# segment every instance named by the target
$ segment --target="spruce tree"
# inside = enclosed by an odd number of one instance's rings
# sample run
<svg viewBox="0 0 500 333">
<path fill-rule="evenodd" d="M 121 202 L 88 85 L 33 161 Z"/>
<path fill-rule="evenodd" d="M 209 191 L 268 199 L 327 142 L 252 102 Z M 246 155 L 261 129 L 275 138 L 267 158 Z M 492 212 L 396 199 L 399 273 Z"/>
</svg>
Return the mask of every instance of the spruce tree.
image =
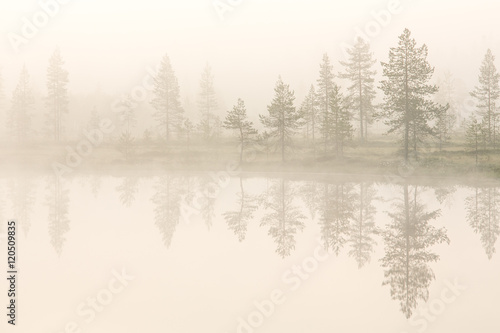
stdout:
<svg viewBox="0 0 500 333">
<path fill-rule="evenodd" d="M 180 101 L 179 84 L 174 71 L 171 65 L 169 57 L 165 55 L 162 60 L 159 71 L 154 78 L 154 90 L 153 88 L 154 97 L 151 102 L 152 106 L 157 110 L 154 116 L 159 125 L 164 132 L 166 141 L 169 141 L 172 133 L 179 125 L 182 118 L 183 110 Z"/>
<path fill-rule="evenodd" d="M 331 142 L 335 148 L 335 155 L 342 158 L 345 145 L 352 137 L 353 129 L 351 123 L 351 114 L 349 108 L 348 99 L 344 98 L 340 90 L 340 86 L 334 85 L 330 93 L 328 115 L 328 122 L 321 127 L 324 137 L 329 137 Z"/>
<path fill-rule="evenodd" d="M 285 161 L 285 152 L 293 147 L 292 139 L 301 125 L 301 116 L 294 106 L 294 92 L 290 88 L 288 84 L 284 84 L 280 76 L 275 87 L 275 96 L 268 108 L 269 115 L 267 116 L 259 115 L 261 122 L 269 131 L 270 137 L 274 138 L 280 150 L 282 163 Z"/>
<path fill-rule="evenodd" d="M 316 131 L 318 128 L 320 123 L 319 120 L 319 115 L 320 111 L 318 94 L 316 92 L 314 85 L 311 85 L 309 92 L 305 98 L 301 106 L 300 110 L 304 119 L 306 127 L 306 136 L 308 140 L 311 135 L 312 145 L 315 153 L 316 151 L 316 145 L 315 147 L 316 139 Z"/>
<path fill-rule="evenodd" d="M 320 65 L 320 70 L 319 77 L 317 81 L 318 87 L 318 99 L 320 104 L 321 114 L 322 119 L 321 122 L 323 128 L 327 127 L 330 122 L 329 118 L 330 98 L 331 92 L 334 88 L 334 84 L 333 80 L 334 76 L 333 71 L 333 67 L 330 62 L 328 55 L 325 53 L 323 56 L 322 62 Z M 329 131 L 322 131 L 323 135 L 324 152 L 326 155 L 329 141 Z"/>
<path fill-rule="evenodd" d="M 212 72 L 211 66 L 207 63 L 201 77 L 200 84 L 200 90 L 198 104 L 201 115 L 200 129 L 202 133 L 204 139 L 210 139 L 215 135 L 216 127 L 218 121 L 217 117 L 214 113 L 218 106 L 216 95 L 214 87 L 214 76 Z"/>
<path fill-rule="evenodd" d="M 51 57 L 49 61 L 49 66 L 47 70 L 47 89 L 48 93 L 45 102 L 48 111 L 46 115 L 46 125 L 48 129 L 48 132 L 55 142 L 60 142 L 64 134 L 64 118 L 68 111 L 68 105 L 69 101 L 68 96 L 68 72 L 63 68 L 64 62 L 61 57 L 59 49 L 56 49 Z"/>
<path fill-rule="evenodd" d="M 20 143 L 26 142 L 30 132 L 31 132 L 31 119 L 32 115 L 31 113 L 34 102 L 34 98 L 30 82 L 30 78 L 27 70 L 25 66 L 23 66 L 18 83 L 13 93 L 12 102 L 12 106 L 7 125 L 11 132 L 11 136 L 16 141 Z"/>
<path fill-rule="evenodd" d="M 471 95 L 477 102 L 478 113 L 482 116 L 487 126 L 486 129 L 488 143 L 495 145 L 496 137 L 496 132 L 495 128 L 496 122 L 496 102 L 500 96 L 500 87 L 499 83 L 500 75 L 497 71 L 494 63 L 495 58 L 490 49 L 488 49 L 480 68 L 479 81 L 479 85 L 475 87 L 475 88 Z"/>
<path fill-rule="evenodd" d="M 340 61 L 344 68 L 345 72 L 340 74 L 340 77 L 350 80 L 350 85 L 348 89 L 350 97 L 353 102 L 353 109 L 357 110 L 359 125 L 360 140 L 363 142 L 367 140 L 368 126 L 372 120 L 373 106 L 372 102 L 375 96 L 374 83 L 374 75 L 377 73 L 372 68 L 376 61 L 374 59 L 368 43 L 359 37 L 355 45 L 346 51 L 349 57 L 348 61 Z"/>
</svg>

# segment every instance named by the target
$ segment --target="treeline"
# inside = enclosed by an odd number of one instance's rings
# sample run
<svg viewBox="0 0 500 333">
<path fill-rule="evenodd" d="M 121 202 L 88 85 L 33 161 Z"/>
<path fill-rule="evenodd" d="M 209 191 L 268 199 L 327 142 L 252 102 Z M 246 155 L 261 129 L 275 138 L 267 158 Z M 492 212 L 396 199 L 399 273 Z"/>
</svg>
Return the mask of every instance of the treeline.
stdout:
<svg viewBox="0 0 500 333">
<path fill-rule="evenodd" d="M 127 156 L 138 142 L 153 143 L 155 132 L 160 137 L 159 144 L 189 145 L 194 138 L 208 145 L 215 143 L 225 130 L 238 140 L 241 162 L 248 145 L 257 144 L 280 154 L 280 159 L 285 162 L 297 145 L 306 146 L 314 156 L 343 157 L 345 148 L 355 142 L 362 145 L 369 140 L 370 128 L 376 122 L 384 124 L 388 133 L 397 135 L 404 160 L 418 158 L 423 146 L 433 142 L 441 150 L 452 139 L 457 123 L 457 109 L 454 105 L 449 87 L 440 93 L 437 85 L 431 83 L 435 68 L 427 61 L 428 51 L 426 44 L 419 46 L 406 28 L 395 46 L 390 48 L 387 60 L 381 63 L 383 80 L 376 85 L 375 59 L 368 43 L 360 38 L 354 46 L 347 50 L 348 58 L 340 63 L 342 68 L 337 74 L 328 55 L 324 54 L 320 64 L 318 79 L 310 87 L 303 101 L 297 103 L 293 89 L 279 77 L 274 88 L 274 97 L 267 106 L 267 113 L 258 115 L 263 129 L 259 132 L 248 116 L 244 100 L 240 98 L 224 117 L 217 115 L 218 101 L 214 86 L 214 76 L 208 63 L 201 76 L 198 102 L 199 118 L 197 122 L 187 117 L 181 101 L 179 83 L 169 57 L 165 55 L 152 79 L 152 98 L 148 101 L 154 110 L 153 117 L 156 127 L 146 129 L 141 137 L 134 135 L 138 122 L 137 115 L 138 103 L 131 94 L 124 95 L 116 105 L 119 131 L 117 138 L 119 150 Z M 496 70 L 494 54 L 488 49 L 480 68 L 478 84 L 470 94 L 475 101 L 475 111 L 462 126 L 468 149 L 474 153 L 477 162 L 482 151 L 497 149 L 499 141 L 498 114 L 496 104 L 500 96 L 499 75 Z M 47 74 L 43 133 L 54 142 L 63 142 L 69 113 L 68 78 L 60 53 L 57 49 L 50 59 Z M 33 132 L 32 122 L 34 99 L 28 71 L 24 67 L 13 94 L 6 123 L 9 137 L 13 142 L 25 143 Z M 85 127 L 97 128 L 102 115 L 94 108 Z M 336 78 L 349 83 L 343 90 Z M 446 76 L 444 86 L 452 85 L 450 76 Z M 375 103 L 377 92 L 382 97 L 382 103 Z"/>
</svg>

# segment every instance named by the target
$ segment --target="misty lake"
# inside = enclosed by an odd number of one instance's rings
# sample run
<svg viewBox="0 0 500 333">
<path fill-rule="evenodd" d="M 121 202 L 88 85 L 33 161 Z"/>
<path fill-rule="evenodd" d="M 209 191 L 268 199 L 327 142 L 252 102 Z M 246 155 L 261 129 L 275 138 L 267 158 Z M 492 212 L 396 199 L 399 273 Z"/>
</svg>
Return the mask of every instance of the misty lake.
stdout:
<svg viewBox="0 0 500 333">
<path fill-rule="evenodd" d="M 24 332 L 156 332 L 160 326 L 167 332 L 408 332 L 499 332 L 497 301 L 500 296 L 500 260 L 496 249 L 500 232 L 500 185 L 487 182 L 470 185 L 455 185 L 436 179 L 423 184 L 381 182 L 330 177 L 324 179 L 299 180 L 291 175 L 257 176 L 246 175 L 214 181 L 216 176 L 207 172 L 195 175 L 173 174 L 151 177 L 118 177 L 91 175 L 58 180 L 54 177 L 20 176 L 1 180 L 0 212 L 14 212 L 20 231 L 19 248 L 20 324 Z M 39 309 L 50 309 L 51 316 Z"/>
</svg>

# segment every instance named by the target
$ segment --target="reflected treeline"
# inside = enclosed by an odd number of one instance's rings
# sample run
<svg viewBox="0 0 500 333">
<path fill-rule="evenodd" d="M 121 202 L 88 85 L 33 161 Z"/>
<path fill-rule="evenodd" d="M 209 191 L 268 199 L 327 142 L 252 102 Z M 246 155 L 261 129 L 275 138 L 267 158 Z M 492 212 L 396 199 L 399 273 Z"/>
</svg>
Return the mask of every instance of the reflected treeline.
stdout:
<svg viewBox="0 0 500 333">
<path fill-rule="evenodd" d="M 355 194 L 352 184 L 344 183 L 335 184 L 323 183 L 322 194 L 318 208 L 320 216 L 319 221 L 321 228 L 321 235 L 325 249 L 332 250 L 337 256 L 348 240 L 350 229 L 350 224 L 354 218 L 355 210 Z"/>
<path fill-rule="evenodd" d="M 11 201 L 12 205 L 12 211 L 10 218 L 14 218 L 18 220 L 17 223 L 21 228 L 25 236 L 27 236 L 31 227 L 31 217 L 36 198 L 35 187 L 35 183 L 33 179 L 26 177 L 18 177 L 10 180 L 8 187 L 9 189 L 7 194 Z"/>
<path fill-rule="evenodd" d="M 349 243 L 350 245 L 349 256 L 355 259 L 359 268 L 362 268 L 365 264 L 370 262 L 372 253 L 374 252 L 374 247 L 377 243 L 374 237 L 379 233 L 379 231 L 375 224 L 375 220 L 376 208 L 374 204 L 375 199 L 377 199 L 375 190 L 373 184 L 361 183 L 360 182 L 358 196 L 355 201 L 355 209 L 349 231 Z"/>
<path fill-rule="evenodd" d="M 269 228 L 268 234 L 273 238 L 277 246 L 276 252 L 282 257 L 288 256 L 295 247 L 295 235 L 304 229 L 304 223 L 305 217 L 297 204 L 293 203 L 297 194 L 290 181 L 284 179 L 280 179 L 273 184 L 265 193 L 263 202 L 266 213 L 262 219 L 260 225 Z"/>
<path fill-rule="evenodd" d="M 206 175 L 198 178 L 198 186 L 197 191 L 199 195 L 195 199 L 194 205 L 196 210 L 198 211 L 206 225 L 209 231 L 212 226 L 215 215 L 215 205 L 217 197 L 221 190 L 223 186 L 214 180 L 210 175 Z"/>
<path fill-rule="evenodd" d="M 500 189 L 492 187 L 475 187 L 472 194 L 466 198 L 466 216 L 469 224 L 476 234 L 480 235 L 481 242 L 489 259 L 491 259 L 496 251 L 495 246 L 497 240 L 500 233 Z"/>
<path fill-rule="evenodd" d="M 247 229 L 249 223 L 253 218 L 254 213 L 258 207 L 256 203 L 256 198 L 246 193 L 245 192 L 243 182 L 243 180 L 240 176 L 239 181 L 240 187 L 240 191 L 237 196 L 237 209 L 233 211 L 229 211 L 222 214 L 227 224 L 229 229 L 232 230 L 237 237 L 240 242 L 244 240 L 246 235 Z"/>
<path fill-rule="evenodd" d="M 169 248 L 181 221 L 188 221 L 194 214 L 210 229 L 213 223 L 222 221 L 240 242 L 246 241 L 249 228 L 259 229 L 268 234 L 274 243 L 276 254 L 283 258 L 292 254 L 296 247 L 297 238 L 307 225 L 319 230 L 324 248 L 337 255 L 344 254 L 353 260 L 361 270 L 371 261 L 376 252 L 384 272 L 383 285 L 389 286 L 391 297 L 399 303 L 401 311 L 409 318 L 418 304 L 428 300 L 430 283 L 435 279 L 432 263 L 439 261 L 439 255 L 433 251 L 436 244 L 449 243 L 446 229 L 435 227 L 441 209 L 430 208 L 423 202 L 429 202 L 429 195 L 433 195 L 433 203 L 443 206 L 451 205 L 457 197 L 457 186 L 437 186 L 425 188 L 407 184 L 399 185 L 396 202 L 385 212 L 389 218 L 380 218 L 377 208 L 389 201 L 381 195 L 384 186 L 371 182 L 350 182 L 342 179 L 304 182 L 280 178 L 271 178 L 246 180 L 242 177 L 216 180 L 211 175 L 191 176 L 168 174 L 152 180 L 150 187 L 154 192 L 150 198 L 154 207 L 152 212 L 143 211 L 145 206 L 133 202 L 140 200 L 139 177 L 122 177 L 115 186 L 117 196 L 123 206 L 141 210 L 145 217 L 150 216 L 161 235 L 164 245 Z M 478 186 L 471 189 L 465 201 L 467 230 L 473 230 L 479 237 L 489 259 L 495 254 L 495 246 L 500 233 L 500 188 L 489 186 Z M 53 176 L 47 178 L 45 201 L 51 245 L 58 254 L 62 254 L 67 234 L 70 229 L 69 203 L 70 199 L 69 184 L 67 180 Z M 24 234 L 28 234 L 36 198 L 35 194 L 38 182 L 31 178 L 20 177 L 8 179 L 0 190 L 0 215 L 4 206 L 4 218 L 17 217 Z M 101 176 L 86 178 L 90 185 L 90 193 L 96 196 L 101 186 Z M 8 205 L 3 203 L 12 201 L 12 208 Z"/>
<path fill-rule="evenodd" d="M 60 255 L 62 252 L 63 246 L 66 240 L 65 235 L 70 231 L 69 206 L 69 190 L 66 188 L 64 179 L 56 176 L 52 176 L 47 179 L 46 193 L 47 193 L 45 202 L 48 208 L 48 225 L 50 241 L 56 252 Z"/>
<path fill-rule="evenodd" d="M 138 192 L 139 188 L 139 178 L 135 177 L 124 177 L 121 183 L 117 187 L 116 189 L 119 195 L 120 202 L 126 207 L 130 207 L 134 201 Z"/>
<path fill-rule="evenodd" d="M 426 206 L 418 202 L 418 187 L 414 186 L 411 192 L 407 183 L 403 188 L 402 200 L 397 203 L 392 211 L 388 213 L 390 221 L 382 231 L 385 247 L 385 254 L 381 261 L 385 277 L 383 285 L 389 285 L 392 298 L 400 302 L 400 308 L 407 318 L 411 317 L 413 311 L 417 305 L 419 300 L 427 301 L 429 293 L 429 287 L 431 282 L 435 277 L 429 263 L 439 261 L 439 256 L 432 251 L 432 246 L 444 242 L 450 243 L 444 228 L 438 229 L 430 224 L 439 216 L 440 210 L 429 211 Z"/>
</svg>

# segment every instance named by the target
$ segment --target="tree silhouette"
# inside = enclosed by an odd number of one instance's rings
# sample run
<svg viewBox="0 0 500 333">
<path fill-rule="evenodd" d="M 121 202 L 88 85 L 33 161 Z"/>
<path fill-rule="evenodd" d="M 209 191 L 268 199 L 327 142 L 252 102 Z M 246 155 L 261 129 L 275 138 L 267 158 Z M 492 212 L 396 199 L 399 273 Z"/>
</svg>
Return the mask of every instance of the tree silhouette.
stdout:
<svg viewBox="0 0 500 333">
<path fill-rule="evenodd" d="M 351 223 L 354 218 L 355 208 L 355 196 L 351 185 L 343 183 L 337 184 L 332 184 L 324 183 L 323 191 L 323 195 L 319 209 L 320 211 L 320 218 L 319 222 L 321 227 L 322 240 L 324 243 L 324 249 L 331 250 L 337 255 L 346 243 L 349 236 Z"/>
<path fill-rule="evenodd" d="M 346 50 L 349 57 L 348 61 L 341 61 L 341 64 L 344 66 L 345 72 L 338 75 L 342 78 L 348 79 L 350 82 L 349 90 L 350 96 L 354 103 L 353 108 L 357 110 L 359 123 L 360 140 L 363 142 L 367 139 L 368 126 L 372 121 L 372 114 L 374 109 L 372 103 L 375 96 L 374 83 L 374 76 L 377 72 L 371 69 L 377 60 L 372 59 L 373 54 L 370 50 L 370 45 L 359 36 L 355 45 L 351 48 Z"/>
<path fill-rule="evenodd" d="M 168 175 L 157 178 L 159 179 L 154 184 L 155 193 L 151 200 L 155 206 L 154 212 L 155 214 L 155 224 L 158 228 L 161 234 L 165 246 L 169 248 L 171 244 L 173 235 L 180 220 L 180 198 L 181 200 L 180 185 L 177 179 L 172 176 Z"/>
<path fill-rule="evenodd" d="M 333 81 L 334 76 L 333 71 L 333 67 L 330 62 L 329 56 L 325 53 L 322 59 L 322 63 L 320 64 L 320 68 L 319 77 L 317 81 L 318 87 L 318 99 L 320 104 L 322 121 L 321 119 L 321 125 L 323 129 L 327 129 L 331 122 L 329 118 L 329 112 L 331 105 L 330 100 L 332 91 L 335 85 Z M 331 131 L 323 130 L 322 132 L 324 147 L 324 152 L 326 156 L 327 150 L 330 139 L 329 135 Z"/>
<path fill-rule="evenodd" d="M 164 130 L 166 142 L 170 141 L 171 133 L 178 127 L 182 117 L 183 110 L 180 101 L 179 84 L 176 76 L 171 64 L 169 57 L 165 55 L 162 60 L 159 71 L 154 78 L 154 97 L 151 102 L 152 106 L 157 110 L 154 116 L 160 127 Z"/>
<path fill-rule="evenodd" d="M 441 214 L 439 210 L 427 211 L 425 206 L 418 203 L 417 190 L 416 185 L 411 199 L 408 184 L 403 184 L 403 201 L 398 203 L 394 207 L 394 212 L 388 214 L 391 219 L 382 233 L 385 245 L 385 256 L 381 259 L 382 267 L 385 268 L 383 285 L 389 285 L 392 299 L 399 301 L 401 310 L 407 318 L 410 318 L 420 299 L 427 302 L 429 294 L 428 288 L 435 276 L 429 263 L 438 261 L 440 257 L 429 248 L 434 245 L 449 241 L 444 228 L 438 229 L 429 224 Z"/>
<path fill-rule="evenodd" d="M 69 83 L 68 76 L 68 72 L 63 68 L 64 62 L 61 57 L 59 49 L 56 49 L 51 57 L 49 61 L 49 66 L 47 70 L 47 89 L 48 93 L 45 102 L 48 112 L 46 115 L 46 125 L 48 129 L 48 132 L 55 142 L 60 142 L 64 134 L 64 117 L 68 112 L 68 102 L 69 104 L 67 84 Z"/>
<path fill-rule="evenodd" d="M 480 235 L 481 242 L 488 257 L 488 259 L 491 259 L 496 251 L 495 246 L 497 240 L 500 234 L 500 189 L 493 187 L 475 187 L 474 194 L 466 198 L 465 205 L 467 213 L 466 218 L 474 232 Z"/>
<path fill-rule="evenodd" d="M 301 105 L 300 111 L 305 122 L 306 128 L 306 140 L 310 140 L 308 139 L 311 138 L 312 145 L 315 157 L 316 153 L 316 134 L 320 124 L 320 103 L 319 96 L 315 89 L 314 85 L 311 85 L 309 92 L 305 98 Z"/>
<path fill-rule="evenodd" d="M 315 219 L 316 215 L 320 208 L 321 202 L 321 184 L 316 181 L 306 181 L 300 188 L 299 192 L 302 199 L 309 211 L 311 219 Z"/>
<path fill-rule="evenodd" d="M 476 99 L 478 112 L 482 116 L 484 121 L 488 144 L 495 144 L 496 134 L 496 108 L 495 104 L 500 96 L 500 75 L 497 71 L 494 63 L 495 58 L 490 49 L 488 49 L 480 67 L 479 82 L 479 86 L 476 86 L 473 92 L 471 92 L 471 96 Z"/>
<path fill-rule="evenodd" d="M 328 123 L 324 122 L 321 127 L 322 132 L 328 132 L 328 134 L 323 136 L 328 137 L 335 148 L 335 157 L 342 157 L 345 145 L 352 137 L 353 132 L 351 122 L 351 114 L 349 110 L 348 99 L 344 98 L 340 90 L 340 86 L 334 85 L 331 90 L 330 102 L 330 106 L 328 110 Z"/>
<path fill-rule="evenodd" d="M 19 143 L 25 143 L 31 131 L 31 120 L 32 114 L 31 114 L 34 102 L 34 98 L 31 86 L 28 72 L 25 66 L 23 66 L 18 83 L 13 93 L 12 102 L 12 106 L 8 121 L 7 122 L 7 126 L 11 133 L 11 137 Z"/>
<path fill-rule="evenodd" d="M 122 182 L 116 189 L 119 193 L 120 202 L 126 207 L 130 207 L 134 201 L 136 197 L 136 195 L 138 191 L 138 178 L 136 177 L 124 177 Z"/>
<path fill-rule="evenodd" d="M 17 220 L 18 218 L 18 223 L 23 231 L 25 236 L 27 236 L 31 227 L 31 216 L 36 197 L 33 180 L 28 177 L 17 177 L 10 180 L 9 187 L 9 194 L 8 196 L 11 200 L 14 215 Z"/>
<path fill-rule="evenodd" d="M 290 88 L 288 84 L 284 84 L 280 76 L 275 87 L 275 96 L 268 108 L 269 115 L 267 116 L 259 115 L 261 121 L 265 128 L 269 129 L 269 135 L 275 139 L 281 153 L 281 161 L 285 162 L 285 152 L 293 147 L 292 138 L 300 126 L 300 119 L 301 115 L 293 105 L 295 100 L 294 93 Z"/>
<path fill-rule="evenodd" d="M 349 255 L 355 259 L 361 269 L 365 264 L 370 262 L 372 252 L 373 253 L 376 242 L 373 237 L 379 233 L 374 220 L 376 212 L 376 208 L 373 203 L 376 193 L 372 185 L 363 183 L 359 184 L 360 189 L 358 199 L 358 213 L 354 215 L 351 221 L 349 240 L 350 246 Z"/>
<path fill-rule="evenodd" d="M 242 177 L 240 177 L 240 192 L 238 195 L 238 209 L 234 211 L 229 211 L 222 214 L 227 224 L 229 229 L 232 230 L 237 237 L 240 242 L 244 240 L 246 235 L 248 223 L 253 219 L 253 215 L 255 211 L 258 207 L 255 203 L 255 198 L 245 193 L 243 183 Z"/>
<path fill-rule="evenodd" d="M 405 162 L 409 160 L 409 153 L 411 148 L 416 159 L 418 156 L 418 148 L 427 135 L 436 135 L 435 129 L 431 126 L 434 119 L 449 106 L 443 107 L 428 99 L 437 92 L 438 88 L 428 83 L 432 77 L 434 70 L 427 61 L 428 50 L 426 44 L 418 48 L 409 30 L 405 29 L 399 40 L 398 46 L 389 50 L 389 63 L 382 63 L 384 79 L 381 83 L 381 88 L 385 94 L 383 108 L 379 115 L 389 127 L 388 133 L 396 132 L 402 134 L 404 155 Z"/>
<path fill-rule="evenodd" d="M 65 189 L 62 177 L 52 176 L 48 178 L 46 203 L 49 209 L 49 228 L 50 242 L 56 251 L 60 256 L 65 242 L 65 234 L 69 232 L 70 228 L 70 221 L 68 216 L 69 210 L 69 190 Z"/>
<path fill-rule="evenodd" d="M 239 160 L 241 165 L 243 160 L 243 156 L 244 148 L 248 146 L 252 142 L 251 137 L 252 135 L 257 134 L 252 122 L 248 120 L 246 109 L 243 99 L 238 99 L 238 103 L 234 106 L 232 110 L 228 112 L 225 120 L 223 126 L 228 129 L 232 129 L 238 131 L 238 139 L 240 147 L 240 158 Z"/>
<path fill-rule="evenodd" d="M 201 115 L 200 130 L 205 140 L 209 140 L 216 135 L 215 131 L 216 123 L 219 119 L 214 113 L 218 105 L 214 85 L 214 76 L 212 72 L 211 66 L 207 63 L 201 76 L 200 85 L 200 90 L 198 104 Z"/>
<path fill-rule="evenodd" d="M 296 194 L 292 187 L 284 179 L 280 179 L 267 191 L 268 200 L 264 201 L 264 206 L 268 212 L 263 218 L 260 225 L 269 227 L 268 233 L 274 240 L 277 245 L 276 252 L 283 258 L 290 255 L 291 251 L 295 249 L 295 236 L 298 231 L 302 231 L 304 227 L 304 221 L 305 217 L 297 206 L 294 205 L 293 201 Z"/>
</svg>

